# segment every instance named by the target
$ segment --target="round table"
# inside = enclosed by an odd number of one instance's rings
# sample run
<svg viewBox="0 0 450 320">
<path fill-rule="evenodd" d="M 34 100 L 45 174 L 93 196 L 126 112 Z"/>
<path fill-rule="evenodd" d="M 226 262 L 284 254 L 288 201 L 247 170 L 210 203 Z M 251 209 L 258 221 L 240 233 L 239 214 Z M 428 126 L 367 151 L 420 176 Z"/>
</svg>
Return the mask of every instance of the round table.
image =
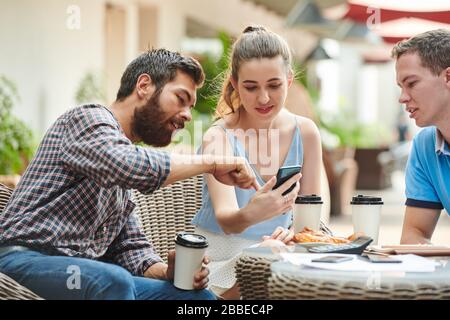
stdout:
<svg viewBox="0 0 450 320">
<path fill-rule="evenodd" d="M 403 272 L 357 272 L 339 271 L 318 269 L 295 265 L 284 261 L 276 261 L 271 264 L 271 275 L 268 280 L 268 294 L 270 299 L 409 299 L 450 299 L 450 264 L 447 257 L 433 257 L 439 264 L 434 272 L 417 272 L 413 273 Z"/>
</svg>

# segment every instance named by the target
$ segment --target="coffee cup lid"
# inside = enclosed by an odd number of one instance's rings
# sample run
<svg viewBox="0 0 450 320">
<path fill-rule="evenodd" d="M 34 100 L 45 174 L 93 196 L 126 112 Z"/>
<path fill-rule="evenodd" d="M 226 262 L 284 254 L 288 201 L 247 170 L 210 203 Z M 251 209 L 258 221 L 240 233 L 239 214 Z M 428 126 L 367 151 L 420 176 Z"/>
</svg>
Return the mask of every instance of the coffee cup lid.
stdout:
<svg viewBox="0 0 450 320">
<path fill-rule="evenodd" d="M 350 204 L 355 205 L 382 205 L 383 203 L 382 199 L 381 197 L 367 196 L 361 195 L 359 195 L 355 197 L 352 197 L 352 202 L 351 200 Z"/>
<path fill-rule="evenodd" d="M 323 202 L 320 196 L 313 194 L 311 195 L 301 195 L 296 198 L 295 203 L 300 204 L 322 204 Z"/>
<path fill-rule="evenodd" d="M 201 235 L 193 233 L 179 232 L 176 237 L 175 243 L 179 245 L 191 248 L 204 248 L 208 247 L 208 243 L 205 237 Z"/>
</svg>

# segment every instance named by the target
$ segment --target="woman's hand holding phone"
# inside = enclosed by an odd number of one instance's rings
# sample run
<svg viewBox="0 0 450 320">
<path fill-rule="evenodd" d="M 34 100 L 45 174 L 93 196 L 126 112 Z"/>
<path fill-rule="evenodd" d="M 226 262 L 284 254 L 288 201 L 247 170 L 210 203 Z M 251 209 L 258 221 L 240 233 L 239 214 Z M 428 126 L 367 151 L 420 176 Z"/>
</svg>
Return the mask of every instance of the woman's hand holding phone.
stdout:
<svg viewBox="0 0 450 320">
<path fill-rule="evenodd" d="M 277 189 L 278 188 L 290 178 L 296 174 L 301 172 L 302 166 L 300 165 L 295 165 L 291 166 L 284 166 L 280 168 L 279 169 L 276 176 L 277 181 L 273 189 Z M 283 196 L 284 195 L 288 193 L 293 189 L 295 185 L 291 185 L 288 189 L 283 192 Z"/>
<path fill-rule="evenodd" d="M 299 179 L 301 178 L 301 173 L 298 173 L 290 178 L 278 188 L 273 190 L 276 183 L 276 177 L 272 177 L 269 181 L 258 190 L 247 205 L 242 210 L 248 213 L 248 216 L 257 223 L 258 222 L 264 221 L 288 211 L 292 209 L 300 189 Z M 282 194 L 289 189 L 293 185 L 295 185 L 294 189 L 285 195 Z"/>
</svg>

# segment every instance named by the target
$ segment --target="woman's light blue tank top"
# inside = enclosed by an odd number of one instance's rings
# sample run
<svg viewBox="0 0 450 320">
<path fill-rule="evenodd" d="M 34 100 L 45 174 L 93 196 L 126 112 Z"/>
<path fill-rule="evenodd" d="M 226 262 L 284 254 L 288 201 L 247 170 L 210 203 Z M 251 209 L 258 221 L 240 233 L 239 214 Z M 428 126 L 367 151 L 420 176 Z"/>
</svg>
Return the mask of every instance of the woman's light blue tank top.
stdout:
<svg viewBox="0 0 450 320">
<path fill-rule="evenodd" d="M 206 182 L 205 178 L 203 182 L 202 199 L 202 205 L 192 221 L 193 224 L 205 230 L 219 234 L 224 234 L 224 232 L 217 222 L 213 207 Z M 272 234 L 276 227 L 280 226 L 287 228 L 291 225 L 292 219 L 292 210 L 286 213 L 272 218 L 249 227 L 243 232 L 236 236 L 252 240 L 261 240 L 262 236 Z M 299 127 L 297 123 L 291 144 L 284 162 L 282 166 L 303 165 L 303 146 Z M 248 157 L 243 146 L 237 138 L 225 128 L 221 126 L 225 131 L 235 156 L 245 157 L 249 161 Z M 239 208 L 245 207 L 255 193 L 255 189 L 243 189 L 235 187 L 235 192 Z M 266 183 L 255 168 L 253 164 L 251 164 L 256 177 L 261 186 Z"/>
</svg>

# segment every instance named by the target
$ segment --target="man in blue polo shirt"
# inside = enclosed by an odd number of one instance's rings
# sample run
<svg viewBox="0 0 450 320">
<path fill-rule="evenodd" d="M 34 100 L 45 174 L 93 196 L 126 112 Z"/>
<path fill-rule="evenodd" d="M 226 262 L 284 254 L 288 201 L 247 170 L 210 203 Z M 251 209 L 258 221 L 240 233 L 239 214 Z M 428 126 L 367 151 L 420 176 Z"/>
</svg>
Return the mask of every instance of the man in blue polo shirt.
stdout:
<svg viewBox="0 0 450 320">
<path fill-rule="evenodd" d="M 450 30 L 439 29 L 423 33 L 405 41 L 399 43 L 393 48 L 392 55 L 396 60 L 397 82 L 401 89 L 400 103 L 405 104 L 406 109 L 419 127 L 426 127 L 418 133 L 414 139 L 406 170 L 406 209 L 401 239 L 401 243 L 429 243 L 438 220 L 442 209 L 450 212 L 450 93 Z"/>
</svg>

